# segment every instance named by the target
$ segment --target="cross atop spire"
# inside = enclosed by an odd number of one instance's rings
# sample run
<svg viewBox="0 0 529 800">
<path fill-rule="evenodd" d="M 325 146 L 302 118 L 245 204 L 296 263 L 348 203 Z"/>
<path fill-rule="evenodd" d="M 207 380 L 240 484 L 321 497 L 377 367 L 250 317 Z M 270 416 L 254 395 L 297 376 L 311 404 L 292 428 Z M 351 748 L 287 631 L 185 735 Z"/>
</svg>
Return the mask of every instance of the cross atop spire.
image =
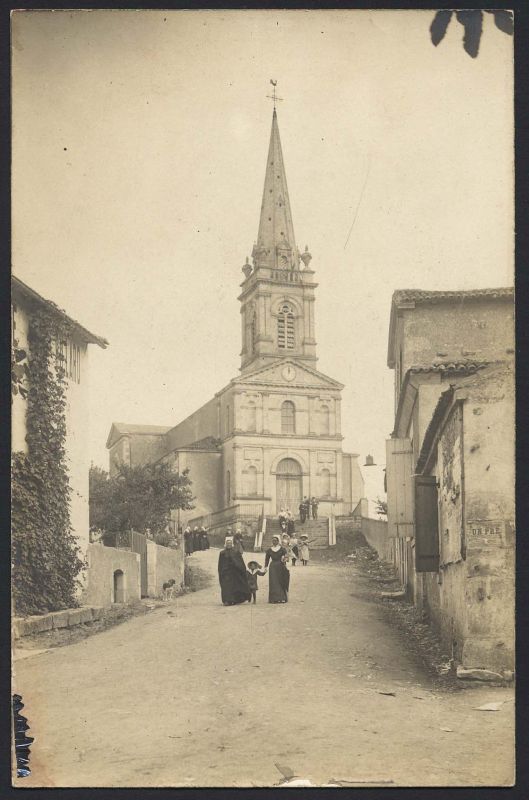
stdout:
<svg viewBox="0 0 529 800">
<path fill-rule="evenodd" d="M 284 99 L 282 98 L 277 96 L 276 93 L 277 80 L 271 79 L 270 80 L 270 84 L 272 84 L 273 88 L 273 94 L 271 95 L 267 95 L 268 98 L 273 100 L 274 107 L 274 111 L 276 107 L 276 101 L 281 101 Z"/>
<path fill-rule="evenodd" d="M 271 132 L 261 210 L 258 237 L 252 253 L 255 268 L 261 266 L 277 269 L 299 269 L 300 256 L 296 246 L 285 170 L 278 126 L 276 109 L 274 104 Z M 275 83 L 273 83 L 274 90 L 273 101 L 279 100 L 275 94 Z"/>
</svg>

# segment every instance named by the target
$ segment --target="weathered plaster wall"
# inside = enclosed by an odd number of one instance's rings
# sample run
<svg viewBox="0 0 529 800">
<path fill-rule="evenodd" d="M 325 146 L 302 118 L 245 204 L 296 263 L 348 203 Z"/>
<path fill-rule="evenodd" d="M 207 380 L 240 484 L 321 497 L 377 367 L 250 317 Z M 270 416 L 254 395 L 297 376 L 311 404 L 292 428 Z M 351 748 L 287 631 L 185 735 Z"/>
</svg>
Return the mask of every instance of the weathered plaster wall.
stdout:
<svg viewBox="0 0 529 800">
<path fill-rule="evenodd" d="M 153 462 L 159 459 L 166 450 L 165 439 L 164 435 L 138 434 L 130 434 L 127 438 L 130 443 L 130 466 L 138 466 Z"/>
<path fill-rule="evenodd" d="M 361 523 L 361 530 L 368 544 L 376 550 L 380 558 L 384 560 L 390 561 L 392 557 L 392 552 L 391 541 L 388 537 L 387 532 L 388 526 L 386 520 L 377 520 L 369 518 L 362 518 Z"/>
<path fill-rule="evenodd" d="M 471 359 L 482 360 L 499 360 L 506 357 L 508 351 L 514 347 L 514 306 L 512 300 L 486 300 L 418 305 L 413 309 L 403 311 L 402 339 L 397 342 L 397 350 L 402 347 L 402 376 L 411 366 L 431 364 L 434 360 L 458 361 Z"/>
<path fill-rule="evenodd" d="M 223 507 L 222 486 L 222 452 L 188 451 L 180 451 L 178 455 L 179 469 L 181 473 L 189 467 L 189 477 L 192 482 L 191 490 L 195 499 L 193 500 L 194 509 L 181 511 L 180 516 L 181 524 L 185 525 L 189 519 L 214 512 Z M 173 453 L 173 464 L 176 459 Z"/>
<path fill-rule="evenodd" d="M 220 398 L 213 398 L 168 432 L 164 438 L 166 452 L 188 445 L 207 437 L 221 438 L 226 435 L 225 428 L 226 421 L 222 414 L 222 407 L 220 420 L 217 408 Z M 219 432 L 219 421 L 221 429 Z"/>
<path fill-rule="evenodd" d="M 514 658 L 514 385 L 512 368 L 506 363 L 460 381 L 462 395 L 467 396 L 461 410 L 454 409 L 438 444 L 440 527 L 440 574 L 426 573 L 423 578 L 424 603 L 448 648 L 454 647 L 455 656 L 466 666 L 485 667 L 495 670 L 513 669 Z M 457 427 L 458 414 L 463 414 Z"/>
<path fill-rule="evenodd" d="M 82 600 L 86 605 L 107 606 L 113 603 L 114 571 L 121 570 L 124 575 L 124 602 L 128 603 L 140 599 L 141 595 L 140 580 L 140 555 L 133 552 L 105 546 L 99 543 L 88 545 L 87 554 L 88 568 L 86 572 L 86 584 L 83 591 Z"/>
<path fill-rule="evenodd" d="M 156 544 L 154 541 L 147 540 L 147 551 L 148 597 L 158 597 L 162 595 L 163 588 L 163 584 L 171 579 L 175 580 L 177 590 L 183 586 L 184 580 L 184 555 L 181 547 L 175 548 L 164 547 Z"/>
</svg>

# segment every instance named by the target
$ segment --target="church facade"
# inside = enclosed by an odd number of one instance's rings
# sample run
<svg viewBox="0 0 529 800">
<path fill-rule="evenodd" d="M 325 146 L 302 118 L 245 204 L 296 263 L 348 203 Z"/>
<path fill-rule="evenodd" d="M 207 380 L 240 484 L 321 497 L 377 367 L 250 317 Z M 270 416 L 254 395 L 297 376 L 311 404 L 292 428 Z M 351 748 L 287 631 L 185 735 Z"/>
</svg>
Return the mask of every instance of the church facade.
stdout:
<svg viewBox="0 0 529 800">
<path fill-rule="evenodd" d="M 240 293 L 242 342 L 240 374 L 203 406 L 174 428 L 113 423 L 107 442 L 111 475 L 122 462 L 131 465 L 161 460 L 170 462 L 179 472 L 189 466 L 196 506 L 187 516 L 207 515 L 240 505 L 256 508 L 256 513 L 275 516 L 282 507 L 296 513 L 303 497 L 318 497 L 321 517 L 351 512 L 365 492 L 356 454 L 342 452 L 341 415 L 341 383 L 316 369 L 315 310 L 315 275 L 307 246 L 301 254 L 296 246 L 276 111 L 274 107 L 258 235 L 252 254 L 252 264 L 246 259 Z"/>
</svg>

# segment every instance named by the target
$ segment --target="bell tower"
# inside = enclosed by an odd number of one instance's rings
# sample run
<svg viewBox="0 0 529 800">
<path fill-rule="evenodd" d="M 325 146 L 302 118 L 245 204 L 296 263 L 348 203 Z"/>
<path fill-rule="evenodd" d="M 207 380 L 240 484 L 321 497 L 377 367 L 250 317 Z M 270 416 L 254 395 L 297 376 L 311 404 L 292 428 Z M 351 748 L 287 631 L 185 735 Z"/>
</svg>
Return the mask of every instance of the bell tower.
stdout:
<svg viewBox="0 0 529 800">
<path fill-rule="evenodd" d="M 310 267 L 311 256 L 307 246 L 301 255 L 296 246 L 293 224 L 275 105 L 276 98 L 274 85 L 274 109 L 257 240 L 252 251 L 252 265 L 247 258 L 243 267 L 244 279 L 240 296 L 242 329 L 241 369 L 243 373 L 275 360 L 287 357 L 316 366 L 316 344 L 314 330 L 314 291 L 317 285 L 314 281 L 314 272 Z"/>
</svg>

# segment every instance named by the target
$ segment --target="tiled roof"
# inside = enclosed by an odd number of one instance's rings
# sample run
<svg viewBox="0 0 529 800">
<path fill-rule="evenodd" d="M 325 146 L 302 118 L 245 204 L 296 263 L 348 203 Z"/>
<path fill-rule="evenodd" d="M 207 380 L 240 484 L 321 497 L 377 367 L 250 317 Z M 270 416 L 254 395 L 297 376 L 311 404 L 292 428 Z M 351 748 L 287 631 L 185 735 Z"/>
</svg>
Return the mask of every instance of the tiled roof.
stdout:
<svg viewBox="0 0 529 800">
<path fill-rule="evenodd" d="M 45 298 L 14 275 L 12 277 L 12 292 L 13 296 L 22 296 L 28 300 L 41 306 L 44 306 L 56 314 L 56 315 L 65 319 L 72 324 L 76 332 L 85 342 L 97 344 L 104 349 L 109 345 L 108 341 L 104 338 L 92 333 L 87 329 L 67 314 L 52 301 Z"/>
<path fill-rule="evenodd" d="M 500 287 L 498 288 L 490 288 L 466 290 L 444 290 L 436 291 L 432 290 L 406 289 L 396 290 L 393 294 L 392 302 L 397 305 L 401 303 L 413 302 L 417 304 L 422 303 L 429 303 L 443 302 L 453 300 L 476 300 L 488 298 L 507 298 L 514 297 L 514 287 Z"/>
<path fill-rule="evenodd" d="M 485 361 L 452 361 L 448 362 L 434 362 L 428 365 L 417 365 L 410 368 L 406 374 L 417 373 L 440 372 L 458 372 L 469 373 L 474 372 L 487 366 L 489 362 Z"/>
<path fill-rule="evenodd" d="M 451 386 L 441 394 L 435 408 L 431 419 L 424 436 L 422 445 L 415 469 L 416 473 L 421 473 L 425 467 L 428 457 L 436 436 L 439 424 L 451 403 L 454 396 L 455 388 Z"/>
<path fill-rule="evenodd" d="M 399 400 L 397 410 L 395 416 L 395 426 L 392 434 L 397 436 L 396 432 L 398 428 L 400 419 L 405 402 L 407 388 L 410 382 L 412 375 L 417 374 L 431 373 L 469 375 L 476 373 L 479 370 L 488 366 L 490 362 L 464 361 L 459 361 L 455 362 L 437 362 L 425 365 L 417 365 L 407 370 L 404 377 L 399 396 Z"/>
<path fill-rule="evenodd" d="M 178 449 L 189 450 L 208 450 L 215 451 L 219 449 L 219 440 L 214 437 L 209 436 L 190 444 Z"/>
</svg>

